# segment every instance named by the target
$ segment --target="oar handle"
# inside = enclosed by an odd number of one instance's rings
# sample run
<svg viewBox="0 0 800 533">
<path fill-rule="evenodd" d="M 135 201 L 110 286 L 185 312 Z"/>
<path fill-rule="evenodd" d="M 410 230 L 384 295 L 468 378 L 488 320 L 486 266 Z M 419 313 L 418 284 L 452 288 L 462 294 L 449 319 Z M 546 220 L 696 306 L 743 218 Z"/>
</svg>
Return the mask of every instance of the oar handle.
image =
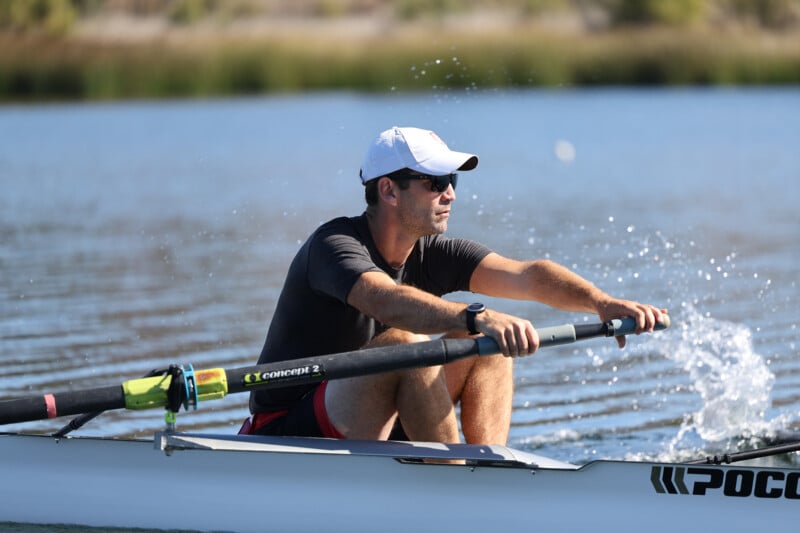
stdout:
<svg viewBox="0 0 800 533">
<path fill-rule="evenodd" d="M 539 328 L 537 330 L 540 342 L 540 347 L 546 347 L 572 343 L 584 339 L 596 337 L 608 337 L 629 335 L 636 332 L 637 326 L 635 319 L 631 318 L 612 319 L 605 323 L 577 324 L 569 324 Z M 497 353 L 499 348 L 495 340 L 489 337 L 478 337 L 477 342 L 480 355 L 488 355 Z M 657 331 L 667 329 L 670 325 L 669 315 L 662 315 L 662 322 L 656 324 L 654 329 Z"/>
</svg>

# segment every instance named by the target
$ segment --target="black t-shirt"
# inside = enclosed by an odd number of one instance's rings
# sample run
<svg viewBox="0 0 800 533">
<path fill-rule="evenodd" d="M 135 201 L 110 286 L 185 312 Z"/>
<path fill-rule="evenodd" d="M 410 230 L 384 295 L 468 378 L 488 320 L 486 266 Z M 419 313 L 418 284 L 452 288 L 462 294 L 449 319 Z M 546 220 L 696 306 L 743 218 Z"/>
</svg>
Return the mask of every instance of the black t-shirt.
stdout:
<svg viewBox="0 0 800 533">
<path fill-rule="evenodd" d="M 366 214 L 356 217 L 340 217 L 320 226 L 302 246 L 292 262 L 259 359 L 258 364 L 356 350 L 361 348 L 386 327 L 346 303 L 348 294 L 362 273 L 382 270 L 398 283 L 410 285 L 438 296 L 457 291 L 469 290 L 469 284 L 473 271 L 490 250 L 484 246 L 472 241 L 435 235 L 420 239 L 403 267 L 397 270 L 387 264 L 376 248 L 368 227 Z M 253 412 L 277 410 L 289 406 L 311 389 L 314 385 L 255 391 L 251 394 L 250 407 Z"/>
</svg>

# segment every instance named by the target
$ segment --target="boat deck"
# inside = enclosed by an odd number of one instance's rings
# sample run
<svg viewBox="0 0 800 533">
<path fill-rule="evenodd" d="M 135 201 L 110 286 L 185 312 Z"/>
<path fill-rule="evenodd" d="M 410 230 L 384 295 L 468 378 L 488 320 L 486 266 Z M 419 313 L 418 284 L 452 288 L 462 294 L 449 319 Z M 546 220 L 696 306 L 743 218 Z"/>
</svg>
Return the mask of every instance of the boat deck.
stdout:
<svg viewBox="0 0 800 533">
<path fill-rule="evenodd" d="M 223 435 L 161 432 L 156 434 L 154 441 L 156 448 L 172 453 L 177 450 L 196 449 L 259 452 L 377 456 L 409 461 L 441 460 L 464 460 L 467 464 L 494 465 L 528 468 L 547 468 L 577 470 L 578 466 L 546 457 L 499 445 L 446 444 L 426 442 L 345 440 L 318 438 L 254 436 L 248 435 Z"/>
</svg>

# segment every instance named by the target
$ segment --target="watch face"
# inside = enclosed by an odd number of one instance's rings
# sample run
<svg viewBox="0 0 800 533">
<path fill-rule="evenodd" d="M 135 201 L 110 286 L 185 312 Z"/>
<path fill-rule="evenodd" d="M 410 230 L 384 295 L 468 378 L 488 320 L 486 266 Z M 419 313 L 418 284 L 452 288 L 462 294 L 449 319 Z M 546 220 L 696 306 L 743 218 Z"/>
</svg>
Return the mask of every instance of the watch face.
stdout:
<svg viewBox="0 0 800 533">
<path fill-rule="evenodd" d="M 470 312 L 475 313 L 480 313 L 484 311 L 485 309 L 485 305 L 481 303 L 473 303 L 468 306 L 467 310 Z"/>
</svg>

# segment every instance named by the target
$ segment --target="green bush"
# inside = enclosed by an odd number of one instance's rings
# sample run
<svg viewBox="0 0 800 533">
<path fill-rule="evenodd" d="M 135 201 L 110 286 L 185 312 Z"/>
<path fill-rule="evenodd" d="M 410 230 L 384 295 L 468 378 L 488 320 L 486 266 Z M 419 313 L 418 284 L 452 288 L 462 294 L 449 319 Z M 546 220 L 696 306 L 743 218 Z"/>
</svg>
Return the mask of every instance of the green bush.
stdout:
<svg viewBox="0 0 800 533">
<path fill-rule="evenodd" d="M 673 26 L 687 26 L 702 21 L 706 15 L 708 9 L 707 0 L 618 0 L 611 5 L 611 19 L 618 23 L 628 24 L 633 23 L 656 24 L 663 24 Z"/>
<path fill-rule="evenodd" d="M 7 29 L 15 31 L 26 31 L 42 29 L 51 34 L 58 35 L 66 33 L 73 25 L 78 15 L 75 5 L 69 0 L 1 0 L 0 5 L 0 29 Z"/>
</svg>

